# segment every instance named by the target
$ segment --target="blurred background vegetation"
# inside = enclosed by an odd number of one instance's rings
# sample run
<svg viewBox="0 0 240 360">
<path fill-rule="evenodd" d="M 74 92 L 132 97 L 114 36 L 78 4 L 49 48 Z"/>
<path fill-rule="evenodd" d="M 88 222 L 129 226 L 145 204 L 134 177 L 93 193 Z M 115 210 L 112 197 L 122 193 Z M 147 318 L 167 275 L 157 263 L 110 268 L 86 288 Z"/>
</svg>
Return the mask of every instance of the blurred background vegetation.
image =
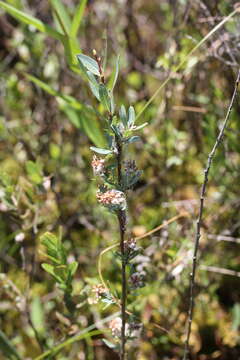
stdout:
<svg viewBox="0 0 240 360">
<path fill-rule="evenodd" d="M 81 51 L 90 56 L 94 47 L 106 60 L 106 76 L 110 81 L 118 53 L 120 57 L 120 73 L 115 93 L 116 99 L 119 103 L 134 104 L 138 113 L 166 78 L 171 75 L 171 80 L 138 119 L 138 123 L 150 123 L 143 131 L 142 141 L 132 153 L 140 169 L 144 170 L 141 180 L 130 195 L 129 212 L 129 227 L 134 236 L 139 236 L 181 213 L 188 213 L 154 235 L 140 241 L 144 250 L 138 265 L 146 274 L 146 287 L 140 290 L 135 309 L 145 326 L 140 341 L 136 340 L 129 351 L 129 359 L 182 359 L 188 303 L 189 276 L 200 187 L 208 153 L 213 145 L 225 114 L 233 88 L 240 57 L 240 26 L 238 13 L 223 26 L 197 51 L 189 57 L 178 73 L 173 70 L 201 39 L 236 8 L 237 1 L 213 0 L 147 0 L 80 0 L 0 0 L 0 90 L 0 284 L 0 359 L 35 359 L 42 353 L 119 310 L 89 303 L 89 286 L 98 283 L 97 258 L 102 250 L 118 240 L 117 224 L 108 213 L 95 202 L 96 185 L 90 165 L 92 155 L 89 145 L 102 146 L 105 141 L 101 134 L 103 124 L 97 114 L 104 111 L 93 99 L 77 65 L 75 55 Z M 200 250 L 200 265 L 197 273 L 196 304 L 191 341 L 191 358 L 201 360 L 220 359 L 240 359 L 240 279 L 240 218 L 239 180 L 240 160 L 240 107 L 238 102 L 234 107 L 226 134 L 214 160 L 208 188 Z M 44 259 L 39 238 L 44 231 L 58 232 L 62 226 L 64 243 L 69 255 L 69 261 L 76 260 L 79 264 L 74 280 L 74 294 L 78 309 L 74 317 L 69 316 L 60 290 L 56 288 L 54 281 L 40 266 Z M 47 359 L 70 359 L 89 360 L 118 359 L 117 355 L 102 342 L 102 333 L 91 337 L 87 335 Z M 113 287 L 120 290 L 119 265 L 112 252 L 108 252 L 103 259 L 103 277 Z M 107 324 L 96 327 L 108 337 Z"/>
</svg>

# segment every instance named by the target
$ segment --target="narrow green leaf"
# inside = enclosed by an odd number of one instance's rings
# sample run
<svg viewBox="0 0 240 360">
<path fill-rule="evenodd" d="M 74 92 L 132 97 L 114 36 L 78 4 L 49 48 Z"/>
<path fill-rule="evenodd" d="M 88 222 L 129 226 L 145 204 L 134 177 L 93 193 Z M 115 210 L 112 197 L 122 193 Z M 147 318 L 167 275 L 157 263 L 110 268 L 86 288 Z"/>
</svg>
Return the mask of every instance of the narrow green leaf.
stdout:
<svg viewBox="0 0 240 360">
<path fill-rule="evenodd" d="M 54 97 L 60 98 L 66 102 L 74 108 L 78 110 L 84 109 L 83 108 L 84 106 L 77 100 L 74 97 L 67 95 L 62 94 L 54 89 L 49 85 L 48 84 L 32 75 L 28 74 L 25 73 L 24 75 L 31 81 L 35 83 L 38 86 L 51 95 L 56 96 Z"/>
<path fill-rule="evenodd" d="M 120 315 L 120 312 L 117 312 L 112 315 L 100 320 L 81 331 L 75 335 L 71 337 L 59 344 L 53 347 L 42 354 L 33 359 L 36 360 L 40 360 L 44 359 L 66 347 L 76 342 L 89 337 L 100 334 L 104 330 L 92 330 L 98 327 L 99 327 L 115 318 Z"/>
<path fill-rule="evenodd" d="M 52 233 L 48 232 L 47 232 L 42 235 L 41 235 L 40 239 L 41 243 L 42 243 L 46 246 L 52 245 L 51 246 L 57 247 L 58 243 L 58 239 L 57 236 Z"/>
<path fill-rule="evenodd" d="M 100 148 L 95 147 L 91 146 L 90 149 L 95 152 L 99 154 L 103 154 L 106 155 L 112 153 L 112 150 L 111 150 Z"/>
<path fill-rule="evenodd" d="M 38 30 L 58 40 L 62 41 L 63 39 L 63 35 L 48 25 L 45 24 L 40 20 L 24 12 L 17 9 L 13 6 L 6 3 L 7 2 L 0 1 L 0 7 L 2 8 L 8 13 L 12 16 L 19 21 L 28 25 L 32 25 L 33 26 Z"/>
<path fill-rule="evenodd" d="M 77 57 L 78 61 L 81 62 L 84 67 L 88 70 L 95 75 L 100 76 L 98 65 L 96 61 L 90 57 L 82 54 L 78 54 Z"/>
<path fill-rule="evenodd" d="M 127 125 L 127 115 L 126 110 L 124 105 L 121 105 L 119 112 L 120 119 L 122 123 L 126 128 Z"/>
<path fill-rule="evenodd" d="M 81 123 L 79 117 L 79 112 L 72 108 L 64 102 L 61 105 L 60 103 L 60 108 L 67 116 L 70 121 L 76 128 L 80 129 L 81 127 Z"/>
<path fill-rule="evenodd" d="M 89 71 L 87 71 L 88 80 L 90 88 L 94 96 L 100 101 L 99 90 L 99 84 L 96 79 L 94 75 Z"/>
<path fill-rule="evenodd" d="M 58 265 L 62 262 L 58 259 L 58 255 L 56 251 L 55 254 L 52 254 L 53 256 L 50 255 L 50 253 L 48 254 L 45 253 L 40 251 L 40 253 L 44 255 L 47 259 L 51 260 L 54 264 L 54 265 Z"/>
<path fill-rule="evenodd" d="M 132 137 L 126 140 L 125 142 L 128 143 L 133 143 L 141 140 L 142 139 L 138 136 L 132 136 Z"/>
<path fill-rule="evenodd" d="M 148 123 L 144 123 L 134 128 L 134 131 L 141 129 L 148 125 Z"/>
<path fill-rule="evenodd" d="M 96 146 L 101 146 L 99 147 L 105 146 L 106 142 L 103 135 L 101 129 L 100 131 L 99 123 L 96 119 L 94 115 L 89 116 L 89 112 L 88 112 L 84 110 L 80 114 L 79 112 L 79 117 L 81 124 L 82 127 L 84 131 L 89 138 Z"/>
<path fill-rule="evenodd" d="M 31 320 L 35 328 L 40 335 L 42 335 L 44 334 L 46 329 L 45 330 L 44 311 L 43 306 L 42 304 L 39 296 L 35 296 L 31 304 L 30 310 L 30 314 Z"/>
<path fill-rule="evenodd" d="M 68 35 L 63 37 L 62 41 L 64 48 L 67 61 L 71 69 L 75 72 L 79 73 L 79 70 L 77 66 L 78 62 L 76 57 L 77 55 L 81 50 L 79 46 L 78 40 L 75 38 L 69 37 Z"/>
<path fill-rule="evenodd" d="M 99 92 L 100 100 L 103 106 L 110 112 L 111 112 L 111 102 L 108 91 L 104 84 L 100 84 L 99 87 Z"/>
<path fill-rule="evenodd" d="M 70 272 L 71 276 L 74 276 L 75 272 L 76 272 L 78 267 L 78 263 L 75 261 L 73 262 L 69 264 L 68 263 L 68 268 Z"/>
<path fill-rule="evenodd" d="M 120 57 L 118 54 L 115 67 L 115 72 L 114 77 L 113 84 L 111 88 L 111 91 L 113 91 L 116 84 L 119 72 L 119 63 Z"/>
<path fill-rule="evenodd" d="M 82 20 L 84 12 L 87 2 L 87 0 L 80 0 L 78 5 L 75 11 L 71 26 L 70 35 L 70 36 L 74 37 L 77 36 Z"/>
<path fill-rule="evenodd" d="M 11 342 L 4 333 L 0 330 L 0 351 L 9 359 L 13 360 L 17 359 L 18 360 L 22 360 L 22 358 L 17 352 L 15 348 L 12 344 Z"/>
<path fill-rule="evenodd" d="M 115 105 L 113 93 L 111 93 L 110 96 L 110 110 L 111 114 L 114 114 L 115 112 Z"/>
<path fill-rule="evenodd" d="M 60 278 L 61 280 L 60 282 L 64 284 L 65 282 L 66 284 L 67 274 L 67 266 L 65 265 L 60 265 L 58 266 L 54 266 L 54 276 L 57 278 L 55 279 Z"/>
<path fill-rule="evenodd" d="M 111 342 L 106 339 L 103 338 L 102 340 L 105 344 L 106 346 L 112 349 L 116 348 L 116 344 L 115 344 Z"/>
<path fill-rule="evenodd" d="M 240 325 L 240 303 L 235 303 L 232 310 L 232 317 L 233 319 L 232 324 L 232 328 L 235 332 L 236 331 L 239 329 Z"/>
<path fill-rule="evenodd" d="M 55 267 L 53 265 L 45 263 L 41 264 L 42 268 L 48 273 L 54 277 L 57 282 L 61 283 L 63 282 L 62 278 L 58 276 L 55 272 Z"/>
<path fill-rule="evenodd" d="M 134 126 L 135 118 L 135 111 L 133 107 L 134 106 L 130 106 L 129 108 L 128 119 L 128 125 L 130 128 L 133 124 Z"/>
<path fill-rule="evenodd" d="M 56 14 L 57 20 L 59 24 L 59 26 L 62 30 L 64 35 L 65 34 L 69 34 L 71 26 L 71 20 L 66 8 L 61 1 L 62 0 L 50 0 L 50 3 Z"/>
<path fill-rule="evenodd" d="M 42 168 L 39 164 L 32 161 L 27 161 L 26 164 L 26 168 L 28 175 L 32 182 L 38 185 L 42 183 L 43 179 L 42 172 Z"/>
<path fill-rule="evenodd" d="M 86 134 L 96 146 L 104 146 L 105 142 L 103 135 L 99 128 L 99 124 L 95 118 L 95 113 L 91 107 L 82 104 L 72 96 L 62 94 L 51 87 L 47 84 L 41 80 L 29 74 L 24 74 L 27 78 L 48 93 L 56 97 L 60 106 L 60 109 L 64 111 L 67 115 L 72 123 L 78 128 L 82 127 L 83 130 Z M 68 105 L 76 110 L 74 115 L 71 110 L 65 106 Z"/>
</svg>

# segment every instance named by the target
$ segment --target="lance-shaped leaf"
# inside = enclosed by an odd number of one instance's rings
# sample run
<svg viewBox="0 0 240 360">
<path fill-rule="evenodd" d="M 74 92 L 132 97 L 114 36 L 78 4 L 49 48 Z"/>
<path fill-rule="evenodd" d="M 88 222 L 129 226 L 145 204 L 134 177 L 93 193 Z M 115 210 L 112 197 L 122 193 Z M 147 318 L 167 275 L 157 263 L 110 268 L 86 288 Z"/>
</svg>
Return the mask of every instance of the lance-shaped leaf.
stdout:
<svg viewBox="0 0 240 360">
<path fill-rule="evenodd" d="M 114 78 L 112 86 L 111 91 L 113 91 L 116 84 L 119 72 L 119 63 L 120 57 L 118 54 L 117 58 L 115 68 Z"/>
<path fill-rule="evenodd" d="M 77 55 L 78 61 L 89 71 L 93 74 L 99 76 L 100 76 L 99 69 L 98 65 L 96 61 L 90 57 L 82 54 L 78 54 L 80 55 Z"/>
<path fill-rule="evenodd" d="M 50 0 L 50 3 L 56 15 L 57 21 L 59 25 L 59 27 L 63 32 L 63 34 L 69 33 L 71 25 L 71 20 L 66 7 L 63 5 L 62 1 L 58 0 Z"/>
<path fill-rule="evenodd" d="M 95 147 L 91 146 L 90 149 L 95 152 L 99 154 L 108 155 L 106 154 L 111 154 L 112 152 L 112 150 L 100 148 Z"/>
<path fill-rule="evenodd" d="M 142 139 L 138 136 L 133 136 L 131 137 L 126 140 L 125 141 L 126 144 L 128 144 L 136 142 L 141 140 Z"/>
<path fill-rule="evenodd" d="M 134 126 L 135 118 L 135 111 L 133 107 L 134 106 L 130 106 L 129 108 L 128 119 L 128 125 L 130 128 L 133 124 Z"/>
<path fill-rule="evenodd" d="M 69 264 L 68 265 L 68 269 L 70 273 L 71 276 L 75 276 L 74 275 L 78 267 L 78 263 L 75 261 Z"/>
<path fill-rule="evenodd" d="M 127 115 L 126 110 L 124 105 L 121 105 L 119 112 L 120 119 L 121 121 L 126 128 L 127 125 Z"/>
<path fill-rule="evenodd" d="M 94 96 L 100 101 L 99 88 L 99 84 L 96 79 L 94 75 L 89 71 L 87 71 L 87 75 L 90 88 Z"/>
<path fill-rule="evenodd" d="M 87 3 L 87 0 L 81 0 L 79 3 L 79 4 L 75 10 L 74 15 L 71 26 L 70 36 L 74 37 L 77 36 L 78 31 L 80 27 L 81 23 L 84 13 L 85 8 Z"/>
<path fill-rule="evenodd" d="M 104 107 L 105 108 L 110 112 L 111 112 L 111 100 L 107 89 L 104 84 L 100 84 L 99 87 L 99 92 L 100 100 L 102 104 Z"/>
</svg>

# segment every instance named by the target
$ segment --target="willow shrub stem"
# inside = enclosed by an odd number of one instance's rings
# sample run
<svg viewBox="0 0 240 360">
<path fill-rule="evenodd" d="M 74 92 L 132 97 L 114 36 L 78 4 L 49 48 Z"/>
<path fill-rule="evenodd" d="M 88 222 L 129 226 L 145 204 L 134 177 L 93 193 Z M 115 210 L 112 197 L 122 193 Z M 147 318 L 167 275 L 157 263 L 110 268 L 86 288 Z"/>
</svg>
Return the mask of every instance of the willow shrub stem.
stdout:
<svg viewBox="0 0 240 360">
<path fill-rule="evenodd" d="M 231 99 L 223 124 L 213 147 L 210 153 L 209 153 L 206 167 L 204 171 L 204 178 L 201 191 L 198 217 L 196 225 L 196 230 L 194 250 L 192 265 L 192 270 L 190 274 L 190 300 L 188 313 L 187 334 L 185 345 L 184 354 L 183 360 L 187 360 L 189 353 L 189 341 L 191 333 L 191 328 L 193 316 L 194 304 L 194 295 L 195 281 L 195 277 L 197 266 L 197 257 L 200 239 L 201 235 L 202 219 L 204 207 L 205 196 L 209 173 L 215 153 L 223 137 L 229 118 L 231 111 L 233 107 L 234 101 L 237 94 L 238 86 L 240 79 L 240 69 L 239 69 L 233 93 Z"/>
<path fill-rule="evenodd" d="M 126 273 L 126 267 L 124 249 L 124 243 L 126 227 L 126 210 L 119 210 L 118 215 L 119 226 L 120 238 L 120 246 L 122 263 L 121 266 L 121 281 L 122 285 L 121 304 L 121 317 L 122 321 L 121 336 L 121 342 L 120 359 L 125 360 L 125 346 L 126 340 L 125 336 L 126 318 L 126 298 L 127 294 Z M 117 155 L 117 164 L 118 180 L 118 184 L 121 189 L 122 185 L 122 145 L 121 140 L 116 135 Z"/>
</svg>

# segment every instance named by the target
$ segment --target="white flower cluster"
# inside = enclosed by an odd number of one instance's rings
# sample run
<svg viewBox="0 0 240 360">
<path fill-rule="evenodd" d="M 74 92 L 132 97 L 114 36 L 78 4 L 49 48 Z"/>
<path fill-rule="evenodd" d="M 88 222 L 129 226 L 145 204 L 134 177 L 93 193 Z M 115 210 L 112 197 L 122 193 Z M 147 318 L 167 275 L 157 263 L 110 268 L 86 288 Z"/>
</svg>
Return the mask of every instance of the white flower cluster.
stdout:
<svg viewBox="0 0 240 360">
<path fill-rule="evenodd" d="M 126 208 L 126 199 L 125 194 L 121 191 L 113 189 L 103 192 L 99 190 L 97 192 L 97 199 L 99 202 L 99 203 L 112 210 L 125 210 Z"/>
<path fill-rule="evenodd" d="M 105 160 L 103 159 L 98 158 L 95 154 L 93 157 L 92 164 L 91 162 L 93 170 L 93 171 L 95 175 L 99 176 L 103 176 L 105 171 Z"/>
<path fill-rule="evenodd" d="M 136 239 L 132 238 L 131 239 L 124 241 L 124 249 L 125 251 L 130 253 L 134 251 L 138 250 L 137 244 L 136 243 Z"/>
<path fill-rule="evenodd" d="M 99 285 L 94 285 L 91 290 L 92 290 L 93 296 L 88 299 L 89 304 L 97 304 L 102 297 L 107 293 L 107 289 L 101 284 L 97 284 Z"/>
<path fill-rule="evenodd" d="M 109 323 L 109 327 L 111 331 L 113 336 L 115 337 L 119 337 L 121 336 L 122 320 L 120 317 L 118 317 L 114 319 Z"/>
</svg>

